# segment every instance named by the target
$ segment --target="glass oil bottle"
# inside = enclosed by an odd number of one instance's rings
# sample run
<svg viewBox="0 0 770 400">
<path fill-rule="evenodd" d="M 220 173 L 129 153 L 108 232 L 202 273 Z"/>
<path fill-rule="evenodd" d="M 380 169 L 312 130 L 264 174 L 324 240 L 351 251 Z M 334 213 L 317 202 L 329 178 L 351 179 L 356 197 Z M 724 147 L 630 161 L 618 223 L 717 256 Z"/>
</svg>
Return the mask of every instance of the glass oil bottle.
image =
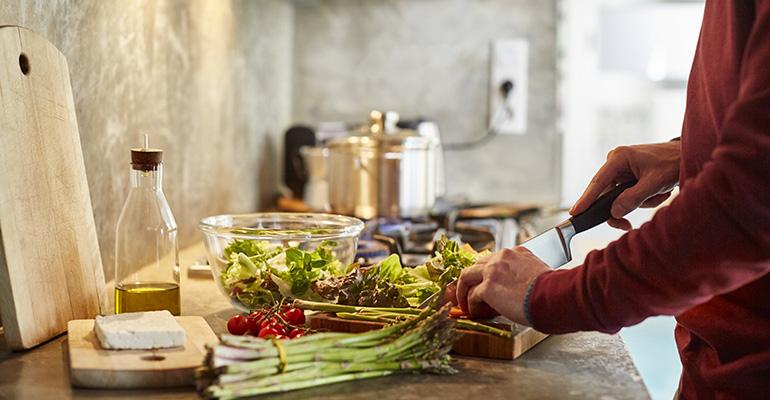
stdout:
<svg viewBox="0 0 770 400">
<path fill-rule="evenodd" d="M 116 230 L 115 279 L 115 313 L 167 310 L 174 315 L 181 315 L 180 284 L 177 237 L 177 225 L 162 189 L 162 150 L 149 148 L 146 135 L 143 148 L 131 149 L 130 191 L 119 218 Z"/>
</svg>

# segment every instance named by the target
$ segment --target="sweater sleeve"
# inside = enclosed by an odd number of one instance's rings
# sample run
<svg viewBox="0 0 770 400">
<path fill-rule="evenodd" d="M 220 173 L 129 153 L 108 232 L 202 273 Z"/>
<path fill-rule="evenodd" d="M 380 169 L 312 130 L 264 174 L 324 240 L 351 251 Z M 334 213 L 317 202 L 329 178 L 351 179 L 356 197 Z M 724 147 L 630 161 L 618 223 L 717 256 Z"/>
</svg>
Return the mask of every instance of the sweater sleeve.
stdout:
<svg viewBox="0 0 770 400">
<path fill-rule="evenodd" d="M 549 333 L 563 333 L 584 330 L 595 330 L 611 333 L 655 315 L 676 315 L 715 296 L 732 291 L 770 272 L 770 66 L 770 2 L 759 2 L 755 20 L 743 54 L 738 97 L 731 105 L 721 127 L 720 138 L 708 161 L 696 176 L 689 180 L 669 206 L 658 211 L 651 221 L 626 234 L 602 250 L 590 252 L 582 266 L 573 269 L 547 272 L 537 279 L 528 299 L 529 315 L 536 329 Z"/>
</svg>

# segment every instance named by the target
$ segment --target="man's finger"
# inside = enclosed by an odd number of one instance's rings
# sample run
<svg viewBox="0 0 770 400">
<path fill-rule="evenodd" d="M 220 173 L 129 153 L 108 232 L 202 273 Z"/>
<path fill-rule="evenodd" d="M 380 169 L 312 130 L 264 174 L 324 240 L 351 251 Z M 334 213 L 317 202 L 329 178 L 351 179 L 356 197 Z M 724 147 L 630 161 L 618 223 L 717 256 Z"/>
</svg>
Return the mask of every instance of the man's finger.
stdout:
<svg viewBox="0 0 770 400">
<path fill-rule="evenodd" d="M 618 219 L 623 217 L 640 206 L 646 199 L 659 190 L 650 179 L 644 179 L 642 178 L 634 185 L 622 192 L 612 204 L 611 213 L 612 217 Z"/>
<path fill-rule="evenodd" d="M 621 165 L 613 159 L 609 159 L 597 172 L 581 196 L 569 211 L 570 215 L 576 215 L 586 210 L 609 186 L 615 182 L 617 176 L 621 174 Z"/>
<path fill-rule="evenodd" d="M 458 306 L 467 313 L 469 312 L 468 303 L 468 293 L 470 289 L 483 281 L 483 274 L 482 272 L 483 264 L 477 264 L 467 268 L 462 271 L 458 280 L 457 284 L 456 299 L 457 297 Z"/>
<path fill-rule="evenodd" d="M 647 199 L 641 204 L 641 208 L 654 208 L 658 206 L 667 200 L 671 195 L 670 191 L 665 193 L 658 194 Z"/>
<path fill-rule="evenodd" d="M 613 218 L 610 218 L 607 222 L 608 225 L 612 227 L 626 231 L 630 231 L 633 227 L 629 220 L 628 220 L 624 218 L 617 219 Z"/>
<path fill-rule="evenodd" d="M 470 291 L 468 295 L 468 310 L 467 312 L 470 317 L 490 317 L 498 314 L 484 301 L 484 297 L 486 290 L 486 285 L 482 283 L 481 285 L 474 286 Z"/>
</svg>

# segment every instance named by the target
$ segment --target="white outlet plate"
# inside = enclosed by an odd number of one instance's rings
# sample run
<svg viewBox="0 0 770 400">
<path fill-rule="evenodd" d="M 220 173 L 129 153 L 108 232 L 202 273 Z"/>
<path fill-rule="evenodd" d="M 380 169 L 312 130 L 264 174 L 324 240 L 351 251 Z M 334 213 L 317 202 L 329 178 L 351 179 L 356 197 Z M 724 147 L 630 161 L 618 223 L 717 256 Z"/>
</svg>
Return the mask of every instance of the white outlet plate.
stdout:
<svg viewBox="0 0 770 400">
<path fill-rule="evenodd" d="M 529 44 L 527 39 L 503 39 L 493 41 L 491 47 L 491 62 L 489 88 L 489 125 L 500 134 L 525 134 L 527 129 L 528 56 L 529 50 Z M 514 86 L 512 91 L 505 103 L 500 87 L 507 80 L 511 81 Z"/>
</svg>

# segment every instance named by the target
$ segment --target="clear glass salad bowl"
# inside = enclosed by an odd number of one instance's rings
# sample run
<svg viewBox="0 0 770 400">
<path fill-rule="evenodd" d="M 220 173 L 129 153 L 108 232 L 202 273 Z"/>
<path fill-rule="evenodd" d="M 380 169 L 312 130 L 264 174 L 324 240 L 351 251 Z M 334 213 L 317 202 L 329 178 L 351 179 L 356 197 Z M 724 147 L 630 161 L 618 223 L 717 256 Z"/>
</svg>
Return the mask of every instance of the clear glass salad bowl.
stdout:
<svg viewBox="0 0 770 400">
<path fill-rule="evenodd" d="M 247 312 L 255 308 L 259 302 L 265 300 L 264 295 L 270 296 L 269 290 L 279 291 L 273 282 L 282 280 L 265 278 L 266 271 L 280 272 L 286 270 L 287 259 L 292 258 L 283 250 L 294 248 L 304 252 L 293 251 L 293 255 L 300 254 L 310 260 L 311 254 L 315 263 L 317 257 L 334 260 L 336 268 L 345 267 L 354 261 L 359 236 L 365 224 L 359 219 L 340 215 L 313 213 L 271 213 L 210 216 L 201 220 L 199 226 L 204 235 L 204 241 L 214 280 L 221 291 L 236 308 Z M 265 257 L 254 256 L 250 249 L 265 251 Z M 289 288 L 279 288 L 280 292 L 290 295 Z M 243 259 L 247 255 L 252 255 L 253 264 Z M 241 267 L 247 264 L 251 269 Z"/>
</svg>

